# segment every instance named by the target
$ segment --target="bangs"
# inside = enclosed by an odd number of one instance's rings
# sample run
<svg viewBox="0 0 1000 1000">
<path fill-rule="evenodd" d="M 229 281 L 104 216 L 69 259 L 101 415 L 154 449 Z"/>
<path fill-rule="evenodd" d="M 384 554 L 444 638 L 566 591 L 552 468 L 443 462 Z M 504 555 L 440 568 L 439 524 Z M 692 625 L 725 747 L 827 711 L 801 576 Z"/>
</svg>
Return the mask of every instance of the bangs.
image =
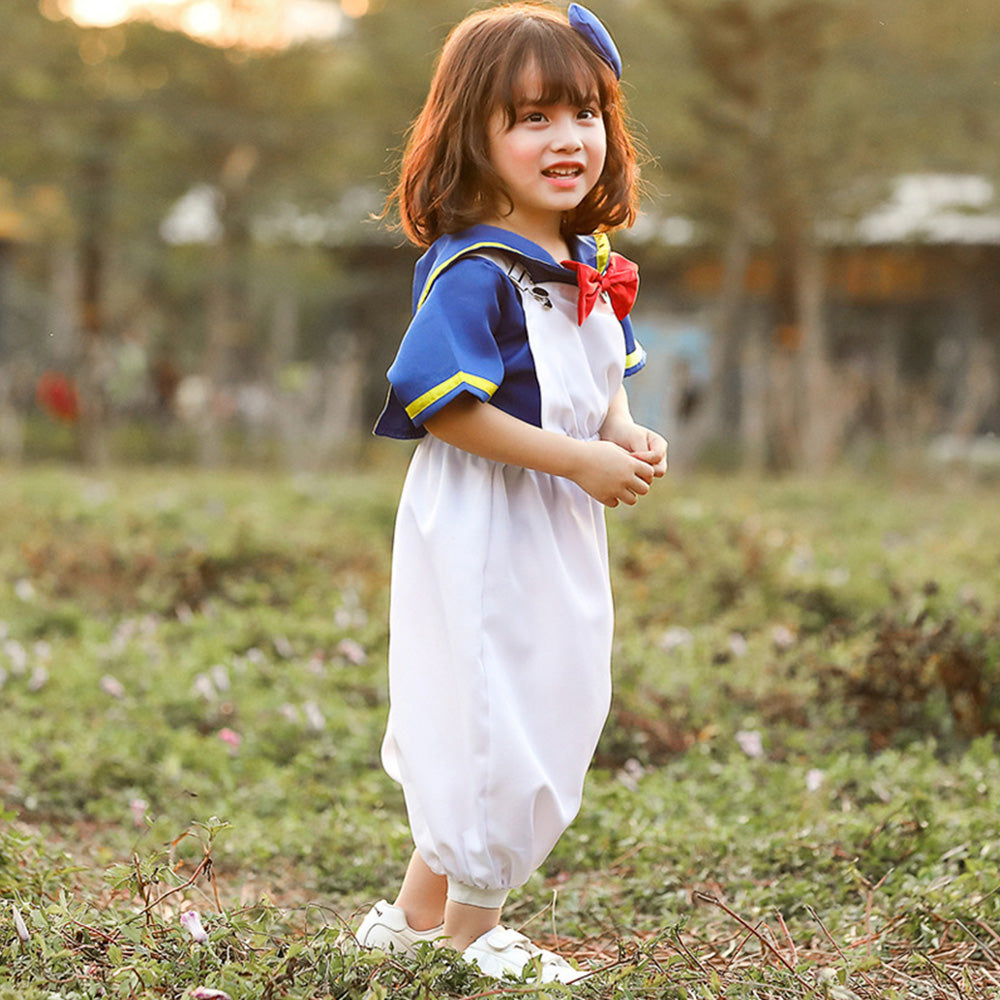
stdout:
<svg viewBox="0 0 1000 1000">
<path fill-rule="evenodd" d="M 583 108 L 596 102 L 603 112 L 607 101 L 608 89 L 601 70 L 602 63 L 574 44 L 575 38 L 554 38 L 550 31 L 524 30 L 520 37 L 511 41 L 502 61 L 494 67 L 493 80 L 487 99 L 490 114 L 502 109 L 510 126 L 515 122 L 517 109 L 526 104 L 550 105 L 563 103 Z M 528 21 L 525 28 L 536 27 Z"/>
</svg>

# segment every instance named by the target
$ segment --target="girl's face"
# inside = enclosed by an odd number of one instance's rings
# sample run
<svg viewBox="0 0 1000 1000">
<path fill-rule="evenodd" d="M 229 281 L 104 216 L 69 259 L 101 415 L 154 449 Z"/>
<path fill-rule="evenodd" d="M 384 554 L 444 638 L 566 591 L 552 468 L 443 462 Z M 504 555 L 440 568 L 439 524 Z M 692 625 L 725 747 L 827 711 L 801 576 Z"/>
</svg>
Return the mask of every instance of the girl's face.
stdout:
<svg viewBox="0 0 1000 1000">
<path fill-rule="evenodd" d="M 529 68 L 523 74 L 515 103 L 515 118 L 512 125 L 503 109 L 495 113 L 489 125 L 489 153 L 491 162 L 500 177 L 513 204 L 513 211 L 502 217 L 502 225 L 529 238 L 542 234 L 558 233 L 563 213 L 575 209 L 597 182 L 604 168 L 606 149 L 605 127 L 596 92 L 584 106 L 566 103 L 543 104 L 536 96 L 544 93 L 538 70 Z"/>
</svg>

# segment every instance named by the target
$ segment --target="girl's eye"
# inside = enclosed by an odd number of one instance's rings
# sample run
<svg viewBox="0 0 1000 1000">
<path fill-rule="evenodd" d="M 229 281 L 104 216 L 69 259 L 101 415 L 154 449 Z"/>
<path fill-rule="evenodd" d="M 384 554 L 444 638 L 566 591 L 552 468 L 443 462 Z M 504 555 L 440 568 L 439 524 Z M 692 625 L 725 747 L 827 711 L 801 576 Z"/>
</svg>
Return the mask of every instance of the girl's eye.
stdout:
<svg viewBox="0 0 1000 1000">
<path fill-rule="evenodd" d="M 594 108 L 584 108 L 579 111 L 578 117 L 585 120 L 592 120 L 598 118 L 599 114 Z"/>
<path fill-rule="evenodd" d="M 529 112 L 524 115 L 524 121 L 532 123 L 539 123 L 545 121 L 545 116 L 540 112 Z"/>
</svg>

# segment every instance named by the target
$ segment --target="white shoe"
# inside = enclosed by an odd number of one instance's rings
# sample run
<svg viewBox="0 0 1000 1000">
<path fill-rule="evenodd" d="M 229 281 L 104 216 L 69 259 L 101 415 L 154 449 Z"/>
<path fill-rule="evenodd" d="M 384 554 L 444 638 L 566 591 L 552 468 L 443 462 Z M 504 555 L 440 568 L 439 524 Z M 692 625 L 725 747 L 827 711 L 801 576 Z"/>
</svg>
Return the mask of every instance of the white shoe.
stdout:
<svg viewBox="0 0 1000 1000">
<path fill-rule="evenodd" d="M 422 942 L 432 943 L 442 933 L 442 925 L 422 932 L 409 927 L 404 911 L 384 900 L 380 900 L 372 908 L 362 922 L 355 936 L 359 945 L 368 949 L 376 948 L 385 951 L 413 957 L 418 943 Z"/>
<path fill-rule="evenodd" d="M 537 959 L 540 963 L 541 981 L 571 983 L 585 976 L 585 972 L 575 969 L 564 959 L 553 952 L 542 949 L 518 932 L 503 926 L 498 926 L 482 935 L 466 948 L 462 956 L 466 962 L 477 965 L 483 974 L 499 979 L 509 972 L 519 979 L 523 970 Z"/>
</svg>

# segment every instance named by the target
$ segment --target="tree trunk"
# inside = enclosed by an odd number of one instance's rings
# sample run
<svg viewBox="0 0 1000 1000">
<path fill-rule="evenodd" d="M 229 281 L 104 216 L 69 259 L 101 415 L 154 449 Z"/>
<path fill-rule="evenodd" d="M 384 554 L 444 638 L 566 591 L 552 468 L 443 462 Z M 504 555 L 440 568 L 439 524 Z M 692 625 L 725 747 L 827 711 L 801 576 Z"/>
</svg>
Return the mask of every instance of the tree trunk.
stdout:
<svg viewBox="0 0 1000 1000">
<path fill-rule="evenodd" d="M 739 430 L 741 409 L 740 386 L 741 343 L 746 315 L 746 277 L 751 251 L 748 198 L 734 213 L 733 226 L 726 246 L 718 311 L 712 350 L 711 375 L 707 400 L 710 413 L 706 438 L 711 441 L 722 442 L 735 439 Z"/>
<path fill-rule="evenodd" d="M 802 431 L 797 465 L 808 472 L 829 471 L 837 457 L 847 416 L 843 394 L 833 397 L 831 374 L 827 351 L 826 325 L 824 312 L 825 292 L 825 270 L 822 252 L 811 237 L 800 240 L 795 259 L 796 304 L 800 334 L 799 371 L 799 403 Z"/>
<path fill-rule="evenodd" d="M 71 242 L 59 240 L 51 251 L 49 267 L 49 289 L 47 314 L 48 354 L 57 368 L 69 365 L 78 351 L 78 336 L 79 262 L 76 248 Z"/>
<path fill-rule="evenodd" d="M 759 474 L 765 471 L 768 459 L 768 409 L 769 375 L 767 358 L 766 329 L 762 329 L 760 312 L 756 309 L 748 324 L 743 343 L 741 359 L 741 438 L 743 446 L 744 464 L 748 471 Z"/>
<path fill-rule="evenodd" d="M 11 362 L 13 351 L 10 339 L 7 302 L 8 296 L 8 273 L 10 264 L 11 244 L 0 238 L 0 460 L 15 463 L 21 459 L 23 453 L 24 435 L 21 418 L 13 402 L 13 366 Z"/>
<path fill-rule="evenodd" d="M 108 403 L 105 389 L 109 364 L 105 337 L 104 292 L 106 277 L 106 241 L 110 228 L 110 203 L 112 172 L 110 153 L 114 138 L 113 126 L 105 122 L 82 168 L 83 202 L 78 303 L 79 354 L 78 358 L 79 440 L 81 458 L 86 466 L 106 465 L 109 458 L 107 434 Z"/>
<path fill-rule="evenodd" d="M 246 251 L 249 238 L 244 215 L 244 205 L 247 183 L 256 165 L 258 153 L 254 147 L 239 145 L 230 150 L 220 169 L 217 207 L 222 234 L 213 248 L 206 299 L 206 350 L 203 370 L 207 381 L 209 397 L 199 437 L 199 457 L 202 466 L 215 467 L 223 460 L 224 418 L 228 416 L 226 398 L 233 376 L 233 355 L 240 327 L 237 288 L 246 273 Z"/>
<path fill-rule="evenodd" d="M 221 387 L 228 381 L 229 360 L 231 300 L 230 277 L 232 255 L 227 237 L 223 235 L 218 244 L 212 248 L 206 297 L 206 347 L 203 364 L 207 388 L 207 398 L 200 419 L 198 439 L 198 455 L 200 465 L 206 468 L 217 468 L 222 462 L 224 452 L 222 423 L 218 403 Z"/>
<path fill-rule="evenodd" d="M 994 348 L 985 336 L 985 311 L 980 282 L 976 277 L 983 272 L 977 270 L 978 255 L 967 253 L 963 271 L 964 283 L 954 321 L 955 333 L 962 347 L 962 363 L 949 422 L 949 432 L 968 445 L 976 434 L 983 418 L 994 403 L 997 391 Z"/>
<path fill-rule="evenodd" d="M 12 351 L 10 341 L 7 299 L 9 260 L 11 252 L 11 244 L 0 238 L 0 459 L 15 462 L 20 459 L 23 451 L 23 432 L 19 415 L 13 403 L 12 376 L 8 369 Z"/>
</svg>

